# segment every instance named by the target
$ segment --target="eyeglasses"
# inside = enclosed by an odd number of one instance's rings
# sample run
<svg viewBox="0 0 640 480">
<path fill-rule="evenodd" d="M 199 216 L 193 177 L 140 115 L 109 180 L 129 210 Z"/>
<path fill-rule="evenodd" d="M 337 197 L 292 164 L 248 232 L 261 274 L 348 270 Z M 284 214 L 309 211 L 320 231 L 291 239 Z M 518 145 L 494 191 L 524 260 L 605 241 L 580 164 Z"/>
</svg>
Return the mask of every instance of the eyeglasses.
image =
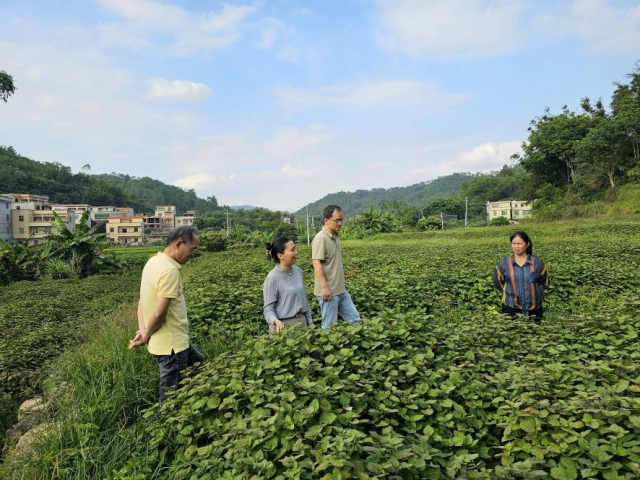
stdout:
<svg viewBox="0 0 640 480">
<path fill-rule="evenodd" d="M 336 223 L 343 223 L 344 219 L 343 218 L 337 219 L 330 218 L 329 220 L 330 220 Z"/>
</svg>

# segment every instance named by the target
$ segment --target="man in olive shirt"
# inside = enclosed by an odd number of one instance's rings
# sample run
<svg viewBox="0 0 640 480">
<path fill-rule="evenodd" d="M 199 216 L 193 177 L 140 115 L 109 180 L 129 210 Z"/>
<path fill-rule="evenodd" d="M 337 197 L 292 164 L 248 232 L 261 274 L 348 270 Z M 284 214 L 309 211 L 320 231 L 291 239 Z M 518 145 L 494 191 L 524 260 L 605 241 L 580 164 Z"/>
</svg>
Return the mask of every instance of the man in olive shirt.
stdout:
<svg viewBox="0 0 640 480">
<path fill-rule="evenodd" d="M 165 399 L 167 390 L 178 388 L 181 380 L 181 371 L 205 359 L 191 344 L 189 337 L 189 325 L 180 272 L 181 268 L 193 255 L 198 245 L 199 240 L 192 226 L 183 226 L 170 232 L 167 239 L 167 245 L 164 251 L 149 259 L 145 265 L 142 275 L 138 308 L 138 331 L 130 344 L 130 348 L 146 344 L 149 352 L 155 356 L 159 364 L 160 376 L 160 404 Z"/>
<path fill-rule="evenodd" d="M 315 281 L 314 292 L 320 305 L 322 320 L 321 327 L 326 330 L 337 321 L 338 316 L 354 325 L 358 323 L 360 316 L 346 288 L 344 271 L 342 261 L 339 234 L 344 217 L 342 210 L 338 205 L 329 205 L 323 210 L 324 226 L 315 236 L 312 243 L 312 259 L 315 275 Z"/>
</svg>

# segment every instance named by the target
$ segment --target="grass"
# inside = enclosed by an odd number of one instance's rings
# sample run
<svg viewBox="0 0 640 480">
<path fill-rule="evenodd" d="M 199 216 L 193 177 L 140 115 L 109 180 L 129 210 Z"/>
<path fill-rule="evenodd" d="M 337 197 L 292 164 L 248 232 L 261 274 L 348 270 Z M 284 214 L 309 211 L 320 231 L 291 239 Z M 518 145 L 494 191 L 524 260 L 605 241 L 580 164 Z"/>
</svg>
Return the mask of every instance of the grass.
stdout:
<svg viewBox="0 0 640 480">
<path fill-rule="evenodd" d="M 0 466 L 0 478 L 33 480 L 59 478 L 79 480 L 90 478 L 109 478 L 117 470 L 123 467 L 132 451 L 140 452 L 145 434 L 139 421 L 143 412 L 157 402 L 158 367 L 154 358 L 143 349 L 128 350 L 127 345 L 136 327 L 135 305 L 126 305 L 114 313 L 96 320 L 85 326 L 88 342 L 66 352 L 55 361 L 51 369 L 52 373 L 45 385 L 44 395 L 48 408 L 45 414 L 46 432 L 34 445 L 35 456 L 13 457 L 9 463 Z M 201 349 L 207 358 L 213 358 L 225 351 L 237 348 L 248 340 L 239 332 L 207 340 Z"/>
</svg>

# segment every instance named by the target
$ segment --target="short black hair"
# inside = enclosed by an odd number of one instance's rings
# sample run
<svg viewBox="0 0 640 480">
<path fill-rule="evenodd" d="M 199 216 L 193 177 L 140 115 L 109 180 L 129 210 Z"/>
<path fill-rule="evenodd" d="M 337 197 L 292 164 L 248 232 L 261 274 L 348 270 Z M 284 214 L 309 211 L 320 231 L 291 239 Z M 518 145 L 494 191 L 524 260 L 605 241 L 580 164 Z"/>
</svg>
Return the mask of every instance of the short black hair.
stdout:
<svg viewBox="0 0 640 480">
<path fill-rule="evenodd" d="M 197 236 L 196 231 L 192 226 L 181 226 L 169 232 L 166 245 L 168 246 L 180 240 L 186 243 L 190 243 L 193 242 L 195 237 Z"/>
<path fill-rule="evenodd" d="M 336 205 L 329 205 L 324 209 L 323 214 L 323 218 L 326 219 L 331 219 L 331 218 L 335 210 L 342 212 L 342 208 L 340 206 Z"/>
</svg>

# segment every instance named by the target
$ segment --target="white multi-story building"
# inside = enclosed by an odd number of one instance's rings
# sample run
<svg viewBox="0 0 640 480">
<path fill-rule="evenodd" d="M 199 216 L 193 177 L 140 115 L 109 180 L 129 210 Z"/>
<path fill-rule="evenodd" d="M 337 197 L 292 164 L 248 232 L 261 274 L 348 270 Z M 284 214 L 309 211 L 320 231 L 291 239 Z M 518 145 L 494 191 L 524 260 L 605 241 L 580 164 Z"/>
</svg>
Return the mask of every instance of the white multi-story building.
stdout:
<svg viewBox="0 0 640 480">
<path fill-rule="evenodd" d="M 517 221 L 530 217 L 532 213 L 532 202 L 528 201 L 515 200 L 513 201 L 509 201 L 487 202 L 487 222 L 495 218 L 502 217 L 512 220 Z"/>
<path fill-rule="evenodd" d="M 13 200 L 11 196 L 0 195 L 0 238 L 9 243 L 13 240 L 12 228 L 12 212 L 11 214 Z"/>
</svg>

